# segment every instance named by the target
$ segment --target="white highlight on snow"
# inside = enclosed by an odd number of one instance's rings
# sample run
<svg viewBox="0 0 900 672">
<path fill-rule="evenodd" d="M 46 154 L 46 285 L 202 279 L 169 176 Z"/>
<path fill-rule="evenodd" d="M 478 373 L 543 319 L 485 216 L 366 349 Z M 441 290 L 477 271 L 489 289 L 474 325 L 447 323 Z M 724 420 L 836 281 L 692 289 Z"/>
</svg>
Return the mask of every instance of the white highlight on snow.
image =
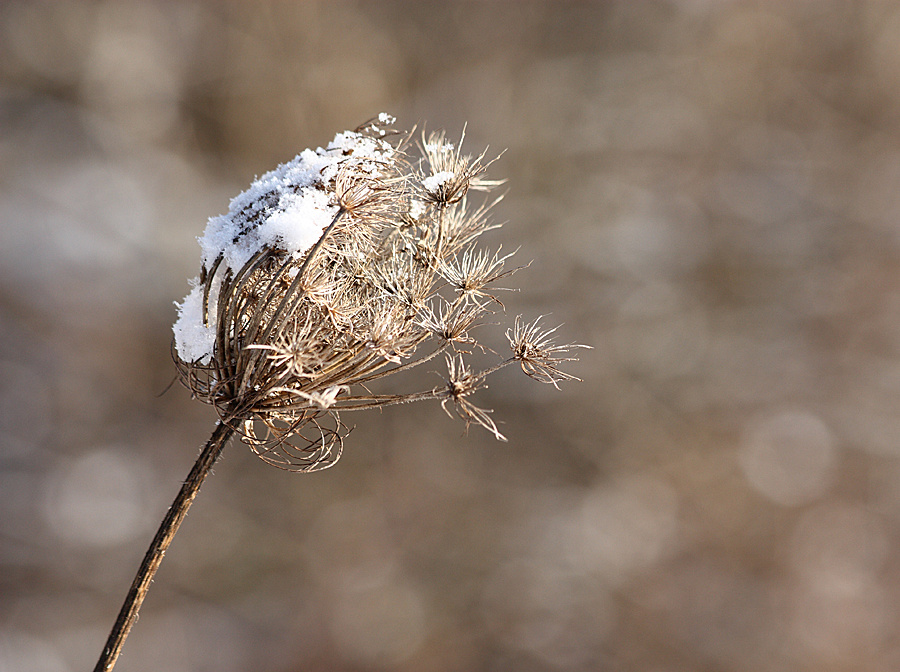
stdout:
<svg viewBox="0 0 900 672">
<path fill-rule="evenodd" d="M 340 170 L 350 170 L 362 176 L 373 176 L 379 172 L 379 164 L 390 158 L 395 150 L 383 140 L 352 131 L 337 133 L 326 148 L 306 149 L 291 161 L 281 165 L 254 181 L 249 188 L 231 201 L 227 213 L 210 219 L 202 236 L 198 238 L 203 268 L 210 272 L 218 259 L 222 258 L 216 276 L 230 268 L 234 273 L 260 250 L 270 248 L 280 249 L 299 258 L 315 244 L 339 211 L 334 196 L 333 183 Z M 218 283 L 214 283 L 209 294 L 207 312 L 203 305 L 203 288 L 197 278 L 191 281 L 192 290 L 178 306 L 178 318 L 173 327 L 177 352 L 182 361 L 207 363 L 212 355 L 215 342 Z M 382 112 L 378 117 L 379 124 L 391 124 L 395 118 Z M 383 136 L 385 132 L 373 123 L 368 127 Z"/>
<path fill-rule="evenodd" d="M 417 221 L 427 212 L 427 207 L 425 203 L 421 201 L 417 200 L 413 200 L 410 206 L 409 216 L 414 220 Z"/>
<path fill-rule="evenodd" d="M 453 179 L 455 175 L 455 173 L 451 171 L 441 171 L 426 178 L 421 182 L 424 189 L 430 192 L 435 192 L 445 183 Z"/>
<path fill-rule="evenodd" d="M 424 148 L 427 152 L 435 154 L 449 154 L 453 152 L 454 148 L 453 143 L 447 142 L 445 143 L 425 143 Z"/>
<path fill-rule="evenodd" d="M 178 318 L 173 327 L 178 355 L 185 361 L 194 361 L 206 359 L 212 352 L 215 340 L 216 328 L 215 314 L 213 311 L 211 324 L 204 324 L 203 299 L 203 287 L 199 285 L 198 277 L 191 281 L 193 288 L 180 305 L 176 303 L 178 310 Z"/>
</svg>

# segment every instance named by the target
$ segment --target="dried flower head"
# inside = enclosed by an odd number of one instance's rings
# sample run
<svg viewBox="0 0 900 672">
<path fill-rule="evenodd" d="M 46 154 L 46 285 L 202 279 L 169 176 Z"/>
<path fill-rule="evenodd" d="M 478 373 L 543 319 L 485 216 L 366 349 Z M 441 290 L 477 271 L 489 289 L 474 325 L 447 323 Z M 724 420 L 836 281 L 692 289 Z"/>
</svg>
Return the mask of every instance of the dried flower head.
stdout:
<svg viewBox="0 0 900 672">
<path fill-rule="evenodd" d="M 558 382 L 568 380 L 580 381 L 580 379 L 559 369 L 558 365 L 564 362 L 574 361 L 578 358 L 561 356 L 576 348 L 589 348 L 590 346 L 575 344 L 557 344 L 553 335 L 560 328 L 545 329 L 540 326 L 541 316 L 529 323 L 525 323 L 520 316 L 516 316 L 514 328 L 507 330 L 506 335 L 515 360 L 519 362 L 526 375 L 540 382 L 551 384 L 558 388 Z"/>
<path fill-rule="evenodd" d="M 482 371 L 473 372 L 461 354 L 478 345 L 470 332 L 497 301 L 493 284 L 517 271 L 503 267 L 510 256 L 476 247 L 477 237 L 493 227 L 488 214 L 495 201 L 471 207 L 467 195 L 471 190 L 487 191 L 501 183 L 482 177 L 491 162 L 462 153 L 462 140 L 454 147 L 441 132 L 422 137 L 420 160 L 410 160 L 408 139 L 391 130 L 393 118 L 383 114 L 355 130 L 340 133 L 324 148 L 304 151 L 293 160 L 262 176 L 231 202 L 228 213 L 211 219 L 201 240 L 201 272 L 181 305 L 174 329 L 173 353 L 183 382 L 199 398 L 215 407 L 224 423 L 236 431 L 264 460 L 286 469 L 307 471 L 331 466 L 339 456 L 347 430 L 338 413 L 435 398 L 447 409 L 449 403 L 466 424 L 478 424 L 503 439 L 487 412 L 468 399 L 490 373 L 517 361 L 532 378 L 553 384 L 575 378 L 555 368 L 570 346 L 557 346 L 533 324 L 517 323 L 508 334 L 513 355 Z M 447 358 L 448 376 L 446 386 L 419 392 L 383 395 L 370 393 L 367 383 L 426 363 L 450 348 L 457 353 Z"/>
</svg>

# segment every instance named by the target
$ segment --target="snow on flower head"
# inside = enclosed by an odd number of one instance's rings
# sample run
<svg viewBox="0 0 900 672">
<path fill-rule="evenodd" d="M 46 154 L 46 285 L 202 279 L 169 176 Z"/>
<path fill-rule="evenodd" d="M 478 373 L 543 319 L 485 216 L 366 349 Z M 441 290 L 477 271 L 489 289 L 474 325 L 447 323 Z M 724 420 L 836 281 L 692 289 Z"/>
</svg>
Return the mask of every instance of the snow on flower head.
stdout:
<svg viewBox="0 0 900 672">
<path fill-rule="evenodd" d="M 218 263 L 221 271 L 237 271 L 258 252 L 266 248 L 280 249 L 299 259 L 317 242 L 340 209 L 335 192 L 335 182 L 341 169 L 363 177 L 377 174 L 380 166 L 394 154 L 394 148 L 382 139 L 388 133 L 382 126 L 393 122 L 393 117 L 383 113 L 365 127 L 368 134 L 356 131 L 339 132 L 325 148 L 306 149 L 292 160 L 261 176 L 245 191 L 232 199 L 227 213 L 211 218 L 199 240 L 203 272 L 211 272 Z M 173 328 L 177 353 L 185 361 L 208 362 L 212 354 L 216 327 L 214 322 L 216 295 L 207 296 L 208 306 L 204 306 L 204 299 L 198 278 L 193 281 L 194 288 L 178 306 L 178 318 Z M 204 318 L 205 313 L 214 319 Z"/>
<path fill-rule="evenodd" d="M 395 151 L 385 141 L 350 131 L 337 134 L 325 149 L 305 150 L 292 160 L 258 178 L 249 188 L 231 201 L 228 213 L 211 219 L 200 241 L 204 267 L 209 268 L 220 255 L 228 267 L 237 270 L 256 252 L 265 247 L 275 247 L 296 255 L 302 254 L 314 244 L 339 209 L 334 197 L 333 184 L 339 169 L 350 162 L 359 173 L 375 173 L 378 163 L 388 158 Z"/>
<path fill-rule="evenodd" d="M 471 192 L 487 192 L 501 182 L 485 179 L 487 150 L 473 156 L 462 151 L 464 133 L 453 146 L 442 131 L 423 134 L 417 157 L 408 137 L 396 137 L 382 126 L 394 120 L 383 114 L 352 131 L 339 132 L 324 149 L 306 150 L 292 161 L 263 176 L 232 201 L 228 213 L 210 220 L 201 240 L 202 266 L 189 294 L 179 306 L 174 358 L 182 382 L 195 397 L 216 407 L 222 423 L 237 433 L 264 461 L 292 471 L 313 471 L 336 463 L 350 427 L 341 420 L 342 413 L 432 399 L 468 425 L 478 425 L 504 440 L 489 412 L 474 404 L 471 395 L 485 386 L 484 379 L 504 367 L 518 363 L 527 376 L 552 385 L 575 378 L 557 369 L 573 346 L 555 343 L 553 331 L 519 319 L 508 333 L 511 355 L 480 370 L 469 362 L 476 350 L 486 355 L 491 349 L 480 346 L 471 332 L 500 306 L 498 282 L 518 270 L 504 267 L 511 255 L 479 247 L 477 238 L 494 227 L 489 213 L 498 198 L 477 203 Z M 443 353 L 448 367 L 443 385 L 401 394 L 377 394 L 369 384 L 430 362 Z"/>
</svg>

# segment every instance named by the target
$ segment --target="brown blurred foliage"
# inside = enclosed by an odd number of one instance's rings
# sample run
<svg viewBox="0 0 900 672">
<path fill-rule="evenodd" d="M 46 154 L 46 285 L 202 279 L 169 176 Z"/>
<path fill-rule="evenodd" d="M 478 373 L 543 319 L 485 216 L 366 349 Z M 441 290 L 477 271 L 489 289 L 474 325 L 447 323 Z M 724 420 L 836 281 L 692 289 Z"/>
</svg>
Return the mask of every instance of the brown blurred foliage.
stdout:
<svg viewBox="0 0 900 672">
<path fill-rule="evenodd" d="M 0 4 L 0 526 L 0 669 L 64 672 L 92 666 L 148 539 L 212 427 L 214 413 L 176 386 L 169 352 L 174 306 L 199 268 L 196 236 L 254 177 L 382 111 L 453 134 L 468 120 L 467 144 L 509 149 L 490 175 L 509 178 L 509 194 L 497 213 L 508 224 L 494 238 L 535 263 L 513 279 L 523 290 L 504 299 L 509 315 L 551 313 L 567 339 L 595 345 L 572 370 L 585 380 L 556 391 L 500 376 L 480 395 L 511 442 L 461 429 L 432 404 L 356 416 L 343 461 L 331 471 L 303 477 L 269 468 L 237 443 L 229 448 L 175 541 L 119 663 L 125 670 L 326 670 L 442 672 L 560 670 L 888 671 L 900 668 L 900 547 L 900 9 L 888 2 L 365 2 L 8 1 Z"/>
</svg>

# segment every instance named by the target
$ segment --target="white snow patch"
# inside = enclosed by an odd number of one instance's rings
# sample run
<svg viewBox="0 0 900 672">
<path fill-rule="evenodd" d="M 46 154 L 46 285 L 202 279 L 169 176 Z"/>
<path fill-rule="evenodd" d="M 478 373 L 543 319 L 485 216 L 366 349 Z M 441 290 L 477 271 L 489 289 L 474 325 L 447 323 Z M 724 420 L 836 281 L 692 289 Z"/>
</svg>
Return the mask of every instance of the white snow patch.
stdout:
<svg viewBox="0 0 900 672">
<path fill-rule="evenodd" d="M 380 170 L 380 165 L 392 156 L 394 150 L 387 142 L 351 131 L 338 132 L 326 148 L 306 149 L 292 160 L 261 176 L 230 202 L 228 212 L 210 219 L 202 236 L 198 238 L 203 268 L 210 272 L 217 259 L 221 258 L 217 276 L 229 269 L 236 273 L 254 254 L 264 249 L 280 249 L 299 257 L 317 242 L 338 211 L 338 206 L 333 200 L 333 182 L 340 170 L 351 170 L 363 176 L 375 176 Z M 178 306 L 178 318 L 173 328 L 178 355 L 185 361 L 208 362 L 213 352 L 216 328 L 214 323 L 218 284 L 214 283 L 208 301 L 209 324 L 204 324 L 203 291 L 195 278 L 192 290 Z M 393 123 L 393 117 L 382 112 L 377 119 L 384 124 Z"/>
<path fill-rule="evenodd" d="M 441 171 L 424 179 L 422 183 L 424 189 L 430 192 L 436 191 L 445 183 L 453 179 L 455 175 L 455 173 L 451 171 Z"/>
<path fill-rule="evenodd" d="M 298 255 L 309 249 L 317 242 L 324 230 L 330 224 L 338 210 L 337 206 L 329 205 L 329 195 L 323 191 L 309 187 L 299 194 L 288 195 L 282 199 L 279 209 L 266 219 L 257 229 L 258 237 L 292 254 Z"/>
<path fill-rule="evenodd" d="M 453 152 L 454 148 L 453 143 L 447 142 L 445 143 L 425 143 L 424 148 L 427 152 L 435 154 L 449 154 Z"/>
<path fill-rule="evenodd" d="M 178 310 L 178 318 L 173 327 L 177 352 L 183 361 L 191 362 L 196 361 L 207 362 L 213 350 L 216 332 L 214 318 L 208 325 L 204 325 L 203 302 L 203 288 L 199 283 L 199 278 L 194 278 L 191 282 L 193 288 L 180 305 L 176 303 Z M 216 311 L 212 308 L 211 313 L 215 319 Z"/>
</svg>

